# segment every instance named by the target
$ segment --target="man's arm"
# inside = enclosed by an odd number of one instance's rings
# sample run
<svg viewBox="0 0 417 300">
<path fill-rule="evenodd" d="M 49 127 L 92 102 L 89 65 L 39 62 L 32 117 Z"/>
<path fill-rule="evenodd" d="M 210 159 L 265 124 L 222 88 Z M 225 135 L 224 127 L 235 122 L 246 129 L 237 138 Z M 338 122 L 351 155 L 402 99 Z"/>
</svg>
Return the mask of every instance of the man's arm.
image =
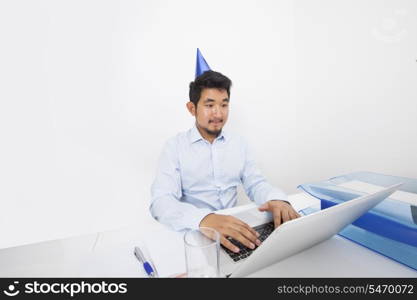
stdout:
<svg viewBox="0 0 417 300">
<path fill-rule="evenodd" d="M 191 204 L 180 201 L 182 194 L 180 172 L 176 143 L 173 138 L 166 143 L 159 160 L 156 176 L 151 188 L 151 198 L 150 212 L 155 219 L 177 231 L 188 229 L 197 229 L 202 219 L 212 212 L 208 209 L 199 209 Z"/>
</svg>

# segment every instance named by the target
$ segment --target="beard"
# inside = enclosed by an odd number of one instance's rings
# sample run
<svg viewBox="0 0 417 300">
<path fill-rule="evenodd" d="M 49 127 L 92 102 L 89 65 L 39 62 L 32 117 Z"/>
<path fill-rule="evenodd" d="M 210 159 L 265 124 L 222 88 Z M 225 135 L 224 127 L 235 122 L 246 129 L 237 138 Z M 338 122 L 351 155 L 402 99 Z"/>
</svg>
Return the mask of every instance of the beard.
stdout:
<svg viewBox="0 0 417 300">
<path fill-rule="evenodd" d="M 210 135 L 216 136 L 216 137 L 221 133 L 222 129 L 216 130 L 210 130 L 206 128 L 203 128 L 203 130 L 204 130 Z"/>
<path fill-rule="evenodd" d="M 210 130 L 209 128 L 201 126 L 200 124 L 196 123 L 197 127 L 201 130 L 202 130 L 207 134 L 211 136 L 213 136 L 218 137 L 220 134 L 222 130 L 222 128 L 221 128 L 218 130 Z"/>
</svg>

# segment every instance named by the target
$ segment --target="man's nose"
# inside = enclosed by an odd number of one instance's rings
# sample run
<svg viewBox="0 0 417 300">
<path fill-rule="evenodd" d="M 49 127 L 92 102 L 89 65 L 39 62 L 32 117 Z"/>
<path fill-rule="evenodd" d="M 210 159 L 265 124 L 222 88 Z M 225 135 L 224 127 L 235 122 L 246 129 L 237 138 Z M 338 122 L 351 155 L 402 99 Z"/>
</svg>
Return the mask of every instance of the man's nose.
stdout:
<svg viewBox="0 0 417 300">
<path fill-rule="evenodd" d="M 214 106 L 213 109 L 213 116 L 217 117 L 221 117 L 222 113 L 221 109 L 217 106 Z"/>
</svg>

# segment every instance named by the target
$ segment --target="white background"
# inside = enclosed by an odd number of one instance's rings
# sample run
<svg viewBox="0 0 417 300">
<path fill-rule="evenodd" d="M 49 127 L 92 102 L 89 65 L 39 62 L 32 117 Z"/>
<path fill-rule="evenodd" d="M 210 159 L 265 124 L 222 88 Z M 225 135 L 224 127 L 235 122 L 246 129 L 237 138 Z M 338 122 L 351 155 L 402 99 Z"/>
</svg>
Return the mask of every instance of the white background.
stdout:
<svg viewBox="0 0 417 300">
<path fill-rule="evenodd" d="M 148 210 L 150 190 L 159 153 L 168 138 L 193 126 L 193 119 L 186 110 L 189 82 L 194 79 L 196 47 L 200 48 L 211 68 L 229 76 L 234 82 L 231 94 L 231 114 L 227 128 L 245 136 L 256 150 L 259 166 L 270 182 L 293 194 L 298 184 L 320 180 L 354 171 L 364 170 L 417 178 L 417 1 L 366 1 L 309 1 L 305 0 L 265 1 L 154 1 L 1 1 L 0 7 L 0 248 L 137 224 L 145 230 L 151 219 Z"/>
</svg>

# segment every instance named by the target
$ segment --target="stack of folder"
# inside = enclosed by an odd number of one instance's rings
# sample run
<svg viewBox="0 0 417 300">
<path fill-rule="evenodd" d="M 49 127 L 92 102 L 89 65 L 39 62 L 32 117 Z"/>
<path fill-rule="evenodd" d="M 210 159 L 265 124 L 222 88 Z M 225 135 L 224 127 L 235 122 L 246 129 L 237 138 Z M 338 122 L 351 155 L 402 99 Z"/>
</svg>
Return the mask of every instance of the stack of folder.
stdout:
<svg viewBox="0 0 417 300">
<path fill-rule="evenodd" d="M 347 201 L 366 194 L 372 193 L 389 186 L 399 183 L 404 183 L 398 190 L 371 210 L 341 231 L 339 235 L 412 268 L 417 270 L 417 179 L 386 175 L 369 172 L 357 172 L 340 176 L 323 181 L 303 184 L 297 187 L 320 200 L 322 210 L 342 202 Z M 313 207 L 302 211 L 306 214 L 314 212 Z"/>
</svg>

